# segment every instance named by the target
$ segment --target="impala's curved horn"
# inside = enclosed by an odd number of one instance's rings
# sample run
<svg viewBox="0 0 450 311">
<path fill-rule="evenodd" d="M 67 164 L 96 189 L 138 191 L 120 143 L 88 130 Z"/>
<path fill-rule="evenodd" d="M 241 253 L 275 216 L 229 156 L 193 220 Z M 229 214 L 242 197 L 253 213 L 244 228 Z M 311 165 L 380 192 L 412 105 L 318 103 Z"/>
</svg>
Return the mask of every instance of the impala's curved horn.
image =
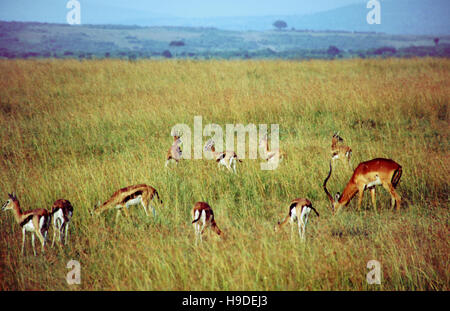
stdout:
<svg viewBox="0 0 450 311">
<path fill-rule="evenodd" d="M 332 167 L 331 160 L 329 164 L 330 169 L 328 174 L 324 181 L 323 186 L 323 188 L 326 194 L 332 205 L 332 209 L 334 212 L 334 202 L 335 202 L 332 196 L 329 192 L 326 187 L 327 182 L 329 179 L 331 175 L 332 171 Z"/>
</svg>

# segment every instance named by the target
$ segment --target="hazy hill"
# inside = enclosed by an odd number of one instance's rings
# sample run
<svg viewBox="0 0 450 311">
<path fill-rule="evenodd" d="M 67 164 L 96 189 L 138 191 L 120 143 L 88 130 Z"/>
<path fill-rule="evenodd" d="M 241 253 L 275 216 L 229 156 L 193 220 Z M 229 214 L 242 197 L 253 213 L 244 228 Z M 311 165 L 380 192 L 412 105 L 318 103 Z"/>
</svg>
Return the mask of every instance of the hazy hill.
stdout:
<svg viewBox="0 0 450 311">
<path fill-rule="evenodd" d="M 259 31 L 273 29 L 272 23 L 279 18 L 288 22 L 288 29 L 333 30 L 383 32 L 390 34 L 426 34 L 435 35 L 450 34 L 450 0 L 381 0 L 381 25 L 369 25 L 366 21 L 366 16 L 369 11 L 366 7 L 367 1 L 331 10 L 308 15 L 286 15 L 258 16 L 190 18 L 168 14 L 158 14 L 149 9 L 145 1 L 129 3 L 125 5 L 117 1 L 101 1 L 94 2 L 82 2 L 82 24 L 114 24 L 148 26 L 206 27 L 240 31 L 255 30 Z M 0 3 L 0 20 L 14 21 L 33 21 L 57 23 L 64 23 L 67 10 L 58 0 L 51 0 L 55 2 L 52 10 L 45 9 L 37 2 L 29 2 L 25 5 L 19 1 L 13 1 Z"/>
</svg>

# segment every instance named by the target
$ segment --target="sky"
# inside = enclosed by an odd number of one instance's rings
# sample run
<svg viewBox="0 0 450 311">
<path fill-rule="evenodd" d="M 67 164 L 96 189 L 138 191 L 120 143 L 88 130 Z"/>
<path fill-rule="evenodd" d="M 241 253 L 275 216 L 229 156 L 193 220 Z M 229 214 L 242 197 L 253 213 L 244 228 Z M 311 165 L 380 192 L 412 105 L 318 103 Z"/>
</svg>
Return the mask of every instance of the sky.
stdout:
<svg viewBox="0 0 450 311">
<path fill-rule="evenodd" d="M 163 16 L 191 18 L 246 16 L 291 15 L 301 15 L 324 11 L 356 3 L 365 4 L 369 0 L 220 0 L 107 0 L 79 0 L 82 9 L 89 9 L 101 15 L 103 10 L 109 14 L 117 14 L 117 20 L 120 14 L 114 13 L 106 8 L 121 8 L 126 12 L 136 11 L 154 16 Z M 0 0 L 0 20 L 5 20 L 51 22 L 63 22 L 67 11 L 66 6 L 68 0 Z"/>
</svg>

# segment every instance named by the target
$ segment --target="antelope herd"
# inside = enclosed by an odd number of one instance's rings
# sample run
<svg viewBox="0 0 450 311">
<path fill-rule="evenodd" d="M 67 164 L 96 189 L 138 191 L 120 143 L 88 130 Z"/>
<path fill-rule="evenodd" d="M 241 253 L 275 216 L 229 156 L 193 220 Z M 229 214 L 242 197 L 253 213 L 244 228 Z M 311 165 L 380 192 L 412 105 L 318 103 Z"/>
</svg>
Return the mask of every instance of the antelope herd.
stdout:
<svg viewBox="0 0 450 311">
<path fill-rule="evenodd" d="M 347 166 L 351 168 L 351 161 L 352 149 L 348 146 L 340 144 L 343 140 L 337 132 L 332 136 L 331 153 L 331 158 L 329 162 L 329 172 L 323 183 L 323 189 L 331 204 L 332 214 L 337 213 L 343 206 L 347 205 L 358 192 L 358 209 L 361 209 L 363 194 L 366 189 L 370 190 L 373 206 L 376 213 L 376 200 L 375 186 L 382 185 L 391 194 L 391 208 L 400 209 L 401 198 L 395 190 L 402 175 L 402 167 L 391 159 L 378 158 L 360 163 L 354 171 L 342 194 L 338 193 L 333 197 L 327 189 L 327 184 L 332 172 L 332 164 L 338 159 L 346 159 Z M 69 226 L 73 213 L 73 206 L 68 200 L 60 199 L 54 202 L 51 208 L 51 212 L 45 209 L 36 209 L 23 212 L 14 191 L 2 206 L 2 211 L 12 210 L 15 219 L 22 229 L 22 255 L 24 251 L 26 232 L 31 232 L 31 238 L 34 256 L 36 256 L 34 241 L 36 234 L 41 244 L 41 250 L 43 254 L 48 235 L 49 227 L 53 222 L 53 247 L 57 234 L 59 243 L 63 246 L 67 244 Z M 155 203 L 163 208 L 163 203 L 156 189 L 145 184 L 138 184 L 117 190 L 109 199 L 102 204 L 97 204 L 89 214 L 97 215 L 110 210 L 116 210 L 116 222 L 123 210 L 126 217 L 130 206 L 141 205 L 148 217 L 148 207 L 152 208 L 153 217 L 156 217 Z M 289 203 L 289 212 L 282 222 L 276 224 L 274 230 L 278 231 L 289 221 L 291 229 L 291 235 L 296 220 L 300 239 L 304 240 L 308 216 L 312 210 L 318 216 L 320 215 L 307 198 L 296 198 Z M 202 241 L 202 235 L 208 227 L 219 236 L 223 236 L 223 232 L 219 228 L 215 220 L 213 210 L 207 202 L 196 202 L 191 211 L 192 223 L 194 227 L 196 245 L 198 240 Z M 205 144 L 204 151 L 211 151 L 219 167 L 224 166 L 230 171 L 236 173 L 236 162 L 242 162 L 233 151 L 216 152 L 214 140 L 210 140 Z M 166 157 L 165 168 L 172 160 L 177 164 L 182 158 L 181 140 L 182 134 L 178 132 L 172 131 L 173 143 L 169 149 Z M 281 160 L 286 157 L 286 153 L 281 150 L 269 150 L 267 135 L 260 140 L 260 148 L 265 149 L 266 161 Z"/>
</svg>

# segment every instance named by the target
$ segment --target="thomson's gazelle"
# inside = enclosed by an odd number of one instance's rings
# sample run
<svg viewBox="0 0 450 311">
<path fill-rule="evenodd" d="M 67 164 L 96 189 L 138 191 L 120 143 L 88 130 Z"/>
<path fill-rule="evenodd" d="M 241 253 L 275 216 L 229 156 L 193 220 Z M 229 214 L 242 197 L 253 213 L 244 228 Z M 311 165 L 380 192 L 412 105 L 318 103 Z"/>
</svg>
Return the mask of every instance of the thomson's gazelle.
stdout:
<svg viewBox="0 0 450 311">
<path fill-rule="evenodd" d="M 70 201 L 63 199 L 59 199 L 53 203 L 52 208 L 51 215 L 53 219 L 53 234 L 52 247 L 54 246 L 55 238 L 58 232 L 58 239 L 61 244 L 66 245 L 67 243 L 69 224 L 71 220 L 73 213 L 73 208 Z"/>
<path fill-rule="evenodd" d="M 332 160 L 333 162 L 338 159 L 342 159 L 346 158 L 347 159 L 347 163 L 349 167 L 351 166 L 351 162 L 352 150 L 349 146 L 345 145 L 339 145 L 339 142 L 343 142 L 343 139 L 339 136 L 339 132 L 333 134 L 331 148 Z"/>
<path fill-rule="evenodd" d="M 260 148 L 263 148 L 265 153 L 264 156 L 264 160 L 265 160 L 270 163 L 273 162 L 277 161 L 281 162 L 286 156 L 286 153 L 280 149 L 274 149 L 269 151 L 268 140 L 267 134 L 265 134 L 260 140 Z"/>
<path fill-rule="evenodd" d="M 203 202 L 196 202 L 191 212 L 195 233 L 196 237 L 195 242 L 197 243 L 198 236 L 202 242 L 202 235 L 205 229 L 209 227 L 216 233 L 220 236 L 222 232 L 218 227 L 215 221 L 213 212 L 211 208 L 207 203 Z"/>
<path fill-rule="evenodd" d="M 289 205 L 289 213 L 282 222 L 278 222 L 278 223 L 275 227 L 275 231 L 277 231 L 284 225 L 289 221 L 291 226 L 291 237 L 292 233 L 293 226 L 296 220 L 298 223 L 299 235 L 301 239 L 305 239 L 305 232 L 309 214 L 313 210 L 319 217 L 319 214 L 312 205 L 312 204 L 308 199 L 302 198 L 297 198 L 292 201 Z"/>
<path fill-rule="evenodd" d="M 26 232 L 32 232 L 32 244 L 34 255 L 36 256 L 35 246 L 34 239 L 35 241 L 34 235 L 36 234 L 41 243 L 41 250 L 44 254 L 44 248 L 47 237 L 48 230 L 50 223 L 50 215 L 46 209 L 38 209 L 22 212 L 20 206 L 19 202 L 15 194 L 8 194 L 9 198 L 2 206 L 2 211 L 12 210 L 17 223 L 21 226 L 22 230 L 22 248 L 21 253 L 24 254 L 24 246 L 25 242 Z"/>
<path fill-rule="evenodd" d="M 117 191 L 105 202 L 101 205 L 95 208 L 94 211 L 95 214 L 99 214 L 105 211 L 112 209 L 117 209 L 116 219 L 120 214 L 122 209 L 124 211 L 126 216 L 128 216 L 128 208 L 133 205 L 141 204 L 147 216 L 148 216 L 147 209 L 150 204 L 154 217 L 156 217 L 156 212 L 154 207 L 151 202 L 155 200 L 162 206 L 163 203 L 159 196 L 159 195 L 155 188 L 152 187 L 145 184 L 136 185 L 123 188 Z"/>
<path fill-rule="evenodd" d="M 181 147 L 182 141 L 180 137 L 181 137 L 181 133 L 177 131 L 172 130 L 171 135 L 172 137 L 173 135 L 173 143 L 171 147 L 169 149 L 166 158 L 165 167 L 167 167 L 170 162 L 171 161 L 175 161 L 177 165 L 178 163 L 182 157 L 182 152 Z"/>
<path fill-rule="evenodd" d="M 209 139 L 205 145 L 204 150 L 205 151 L 211 151 L 219 167 L 221 166 L 221 165 L 226 167 L 227 169 L 236 173 L 236 163 L 237 161 L 242 162 L 242 160 L 238 159 L 237 154 L 233 151 L 216 152 L 215 149 L 215 144 L 214 140 L 210 139 L 210 141 Z"/>
</svg>

